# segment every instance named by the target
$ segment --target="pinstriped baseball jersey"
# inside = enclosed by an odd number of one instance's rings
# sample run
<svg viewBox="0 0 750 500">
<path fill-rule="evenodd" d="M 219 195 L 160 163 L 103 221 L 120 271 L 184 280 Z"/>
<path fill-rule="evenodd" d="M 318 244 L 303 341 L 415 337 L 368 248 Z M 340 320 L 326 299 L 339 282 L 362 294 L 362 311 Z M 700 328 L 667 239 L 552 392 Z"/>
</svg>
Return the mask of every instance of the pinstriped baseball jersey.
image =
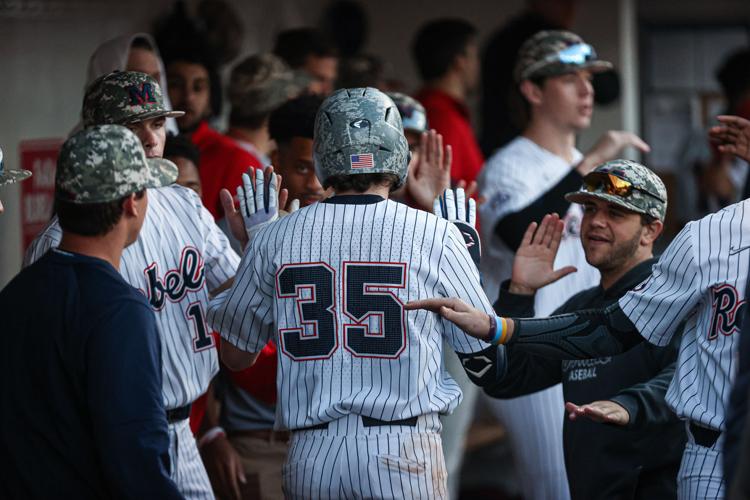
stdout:
<svg viewBox="0 0 750 500">
<path fill-rule="evenodd" d="M 164 403 L 167 409 L 176 408 L 189 404 L 206 391 L 209 383 L 218 370 L 217 356 L 213 339 L 206 325 L 205 317 L 209 290 L 215 289 L 235 274 L 240 260 L 193 190 L 174 185 L 169 187 L 148 190 L 148 208 L 143 227 L 137 241 L 125 249 L 122 255 L 120 271 L 126 281 L 146 295 L 156 314 L 157 326 L 161 336 Z M 26 253 L 24 266 L 34 262 L 50 248 L 59 245 L 62 233 L 55 218 L 34 241 Z"/>
<path fill-rule="evenodd" d="M 209 324 L 234 346 L 249 352 L 258 352 L 272 336 L 279 348 L 277 424 L 290 429 L 304 428 L 353 414 L 391 421 L 437 412 L 450 412 L 459 404 L 461 394 L 458 386 L 442 368 L 443 337 L 457 352 L 472 353 L 489 346 L 468 336 L 435 314 L 423 311 L 404 312 L 402 305 L 411 300 L 437 296 L 458 297 L 489 313 L 493 310 L 479 283 L 479 276 L 457 228 L 446 220 L 376 196 L 339 197 L 301 209 L 259 232 L 243 258 L 234 286 L 213 300 L 209 312 Z"/>
<path fill-rule="evenodd" d="M 482 272 L 486 293 L 493 300 L 498 296 L 500 283 L 510 277 L 515 251 L 510 249 L 495 232 L 496 224 L 509 214 L 522 210 L 532 203 L 565 177 L 571 170 L 571 166 L 562 158 L 546 150 L 525 137 L 518 137 L 491 157 L 478 178 L 479 192 L 487 201 L 478 207 L 483 241 Z M 566 214 L 560 214 L 565 219 L 565 230 L 554 264 L 555 269 L 568 265 L 574 265 L 578 271 L 538 290 L 535 296 L 535 310 L 538 317 L 547 316 L 571 296 L 599 283 L 599 272 L 586 261 L 580 239 L 580 229 L 583 213 L 580 205 L 572 204 Z M 574 163 L 578 162 L 582 156 L 580 152 L 573 150 Z"/>
<path fill-rule="evenodd" d="M 744 301 L 750 255 L 750 201 L 746 200 L 688 224 L 677 236 L 654 266 L 651 277 L 619 300 L 621 308 L 648 341 L 657 345 L 666 345 L 670 340 L 678 324 L 687 317 L 675 375 L 665 398 L 677 415 L 716 430 L 724 429 L 725 408 L 736 369 L 735 360 L 738 342 L 739 322 Z"/>
</svg>

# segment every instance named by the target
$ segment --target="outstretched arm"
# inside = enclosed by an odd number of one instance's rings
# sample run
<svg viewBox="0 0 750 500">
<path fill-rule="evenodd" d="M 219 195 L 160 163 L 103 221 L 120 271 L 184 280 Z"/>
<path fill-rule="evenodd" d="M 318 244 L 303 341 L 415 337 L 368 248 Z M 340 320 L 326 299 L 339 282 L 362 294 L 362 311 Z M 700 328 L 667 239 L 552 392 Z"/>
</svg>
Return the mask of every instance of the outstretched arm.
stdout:
<svg viewBox="0 0 750 500">
<path fill-rule="evenodd" d="M 640 343 L 643 339 L 627 316 L 623 313 L 618 304 L 614 304 L 605 309 L 581 311 L 574 313 L 542 318 L 526 319 L 492 318 L 486 313 L 468 305 L 456 298 L 436 298 L 410 302 L 404 307 L 408 310 L 425 309 L 438 313 L 475 338 L 496 344 L 514 345 L 533 354 L 555 359 L 587 359 L 620 354 Z M 493 335 L 491 325 L 494 320 L 498 326 Z"/>
</svg>

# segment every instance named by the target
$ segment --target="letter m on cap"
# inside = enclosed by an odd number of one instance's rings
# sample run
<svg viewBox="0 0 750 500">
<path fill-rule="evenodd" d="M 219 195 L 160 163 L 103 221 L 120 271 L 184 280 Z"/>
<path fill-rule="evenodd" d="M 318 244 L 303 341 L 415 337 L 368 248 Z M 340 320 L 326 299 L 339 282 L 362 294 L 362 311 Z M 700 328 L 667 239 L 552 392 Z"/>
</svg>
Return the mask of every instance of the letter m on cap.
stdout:
<svg viewBox="0 0 750 500">
<path fill-rule="evenodd" d="M 139 86 L 135 85 L 130 86 L 128 90 L 130 99 L 130 105 L 132 106 L 156 103 L 156 101 L 151 83 L 143 83 Z"/>
</svg>

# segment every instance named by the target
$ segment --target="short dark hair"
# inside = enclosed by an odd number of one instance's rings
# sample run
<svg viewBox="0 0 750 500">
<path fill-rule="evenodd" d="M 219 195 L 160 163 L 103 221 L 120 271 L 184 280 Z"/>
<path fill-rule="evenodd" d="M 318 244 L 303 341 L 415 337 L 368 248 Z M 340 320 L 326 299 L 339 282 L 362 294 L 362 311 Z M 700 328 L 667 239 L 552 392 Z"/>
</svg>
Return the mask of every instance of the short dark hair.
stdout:
<svg viewBox="0 0 750 500">
<path fill-rule="evenodd" d="M 476 37 L 477 31 L 475 27 L 466 21 L 458 18 L 448 18 L 432 21 L 421 27 L 416 36 L 412 46 L 413 56 L 422 79 L 428 81 L 445 75 L 457 56 L 464 54 L 470 41 Z"/>
<path fill-rule="evenodd" d="M 194 163 L 197 168 L 200 162 L 200 154 L 198 148 L 189 140 L 187 136 L 183 134 L 177 135 L 170 135 L 167 136 L 163 156 L 164 158 L 179 157 L 185 158 Z"/>
<path fill-rule="evenodd" d="M 316 115 L 319 108 L 323 101 L 323 97 L 316 95 L 303 95 L 288 101 L 271 114 L 269 122 L 269 132 L 270 136 L 277 144 L 288 143 L 294 137 L 313 139 L 314 135 L 314 127 Z"/>
<path fill-rule="evenodd" d="M 55 213 L 57 214 L 59 223 L 63 231 L 89 237 L 106 235 L 120 221 L 123 211 L 123 203 L 131 196 L 129 195 L 111 202 L 84 204 L 78 204 L 56 199 L 55 204 Z M 141 199 L 146 191 L 143 190 L 135 194 L 137 198 Z"/>
<path fill-rule="evenodd" d="M 293 70 L 302 67 L 306 63 L 306 59 L 311 55 L 318 57 L 338 57 L 338 52 L 334 44 L 319 30 L 312 28 L 298 28 L 280 32 L 277 36 L 273 50 L 273 53 L 283 59 Z"/>
<path fill-rule="evenodd" d="M 325 189 L 332 187 L 335 192 L 346 191 L 352 190 L 356 192 L 362 193 L 368 190 L 372 185 L 384 185 L 388 182 L 390 192 L 394 192 L 399 184 L 399 178 L 395 174 L 389 173 L 374 173 L 370 174 L 342 175 L 331 176 L 327 178 L 323 186 Z"/>
</svg>

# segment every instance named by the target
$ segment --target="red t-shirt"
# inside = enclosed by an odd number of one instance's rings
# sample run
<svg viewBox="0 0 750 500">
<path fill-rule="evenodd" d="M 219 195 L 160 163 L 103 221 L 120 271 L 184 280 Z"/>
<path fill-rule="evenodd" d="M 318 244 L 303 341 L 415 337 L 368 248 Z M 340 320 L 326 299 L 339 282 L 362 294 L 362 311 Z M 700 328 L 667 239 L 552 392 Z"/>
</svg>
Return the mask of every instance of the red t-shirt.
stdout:
<svg viewBox="0 0 750 500">
<path fill-rule="evenodd" d="M 261 162 L 254 156 L 239 146 L 231 139 L 210 128 L 205 120 L 192 135 L 191 139 L 200 152 L 200 163 L 199 167 L 203 196 L 203 204 L 216 219 L 222 219 L 223 213 L 219 196 L 220 189 L 227 188 L 234 197 L 237 188 L 242 182 L 241 177 L 250 167 L 257 168 L 262 168 Z"/>
<path fill-rule="evenodd" d="M 415 97 L 425 108 L 429 126 L 434 129 L 443 136 L 444 144 L 452 146 L 453 154 L 453 161 L 451 171 L 451 179 L 454 184 L 460 180 L 464 180 L 468 183 L 475 180 L 484 163 L 484 159 L 472 129 L 467 106 L 441 90 L 430 88 L 423 88 Z"/>
</svg>

